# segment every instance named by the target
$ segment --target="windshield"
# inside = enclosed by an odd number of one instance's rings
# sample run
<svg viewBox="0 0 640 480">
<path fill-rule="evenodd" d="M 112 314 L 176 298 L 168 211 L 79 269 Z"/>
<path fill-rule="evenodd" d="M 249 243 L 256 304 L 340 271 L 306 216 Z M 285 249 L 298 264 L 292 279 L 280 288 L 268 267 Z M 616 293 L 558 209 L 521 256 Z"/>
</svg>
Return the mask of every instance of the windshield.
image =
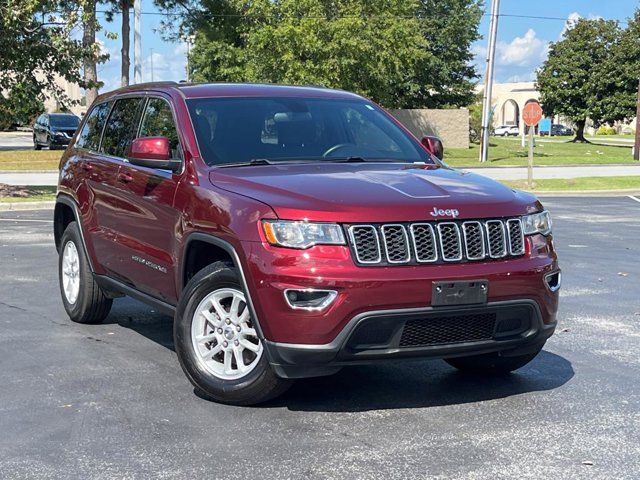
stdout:
<svg viewBox="0 0 640 480">
<path fill-rule="evenodd" d="M 80 119 L 74 115 L 50 115 L 50 124 L 52 127 L 65 128 L 77 128 L 79 124 Z"/>
<path fill-rule="evenodd" d="M 377 107 L 363 100 L 334 100 L 307 98 L 200 98 L 187 101 L 200 149 L 205 161 L 210 165 L 245 163 L 255 159 L 269 162 L 288 161 L 335 161 L 339 159 L 367 161 L 418 162 L 434 163 L 431 157 L 420 145 L 393 122 Z"/>
</svg>

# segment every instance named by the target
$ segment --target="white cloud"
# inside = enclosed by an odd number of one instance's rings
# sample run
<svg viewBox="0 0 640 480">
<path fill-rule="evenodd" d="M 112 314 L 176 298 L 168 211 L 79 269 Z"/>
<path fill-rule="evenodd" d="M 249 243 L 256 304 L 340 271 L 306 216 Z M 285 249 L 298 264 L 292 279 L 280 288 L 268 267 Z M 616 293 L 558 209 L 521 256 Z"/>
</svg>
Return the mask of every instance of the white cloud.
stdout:
<svg viewBox="0 0 640 480">
<path fill-rule="evenodd" d="M 561 32 L 560 31 L 559 40 L 563 37 L 567 30 L 571 29 L 575 23 L 576 22 L 583 17 L 577 12 L 574 12 L 570 13 Z"/>
<path fill-rule="evenodd" d="M 523 36 L 514 38 L 510 43 L 500 42 L 496 45 L 498 64 L 506 66 L 536 66 L 546 57 L 549 43 L 537 37 L 536 33 L 533 29 L 529 29 Z"/>
<path fill-rule="evenodd" d="M 548 41 L 539 38 L 533 29 L 529 29 L 523 36 L 513 38 L 510 42 L 502 41 L 498 41 L 496 45 L 496 63 L 497 67 L 528 67 L 534 70 L 540 63 L 546 59 L 548 52 Z M 476 63 L 481 70 L 484 65 L 487 52 L 487 47 L 480 44 L 475 44 L 472 49 Z"/>
<path fill-rule="evenodd" d="M 528 82 L 535 81 L 536 79 L 536 73 L 534 71 L 524 74 L 519 74 L 513 75 L 507 78 L 506 82 Z"/>
<path fill-rule="evenodd" d="M 153 65 L 153 81 L 172 80 L 177 81 L 186 79 L 186 55 L 187 49 L 186 44 L 177 44 L 174 49 L 169 52 L 161 53 L 153 51 L 153 55 L 149 55 L 144 58 L 142 64 L 142 71 L 143 81 L 151 81 L 152 73 L 151 73 Z"/>
</svg>

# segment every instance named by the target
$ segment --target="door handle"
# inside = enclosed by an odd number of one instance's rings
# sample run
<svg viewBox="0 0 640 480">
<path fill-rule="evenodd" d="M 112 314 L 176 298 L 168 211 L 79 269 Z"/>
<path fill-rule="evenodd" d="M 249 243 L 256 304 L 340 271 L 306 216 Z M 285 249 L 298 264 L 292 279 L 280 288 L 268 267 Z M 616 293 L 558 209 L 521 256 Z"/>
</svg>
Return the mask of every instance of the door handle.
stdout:
<svg viewBox="0 0 640 480">
<path fill-rule="evenodd" d="M 132 181 L 134 179 L 133 178 L 130 174 L 124 173 L 119 173 L 117 177 L 118 181 L 125 183 L 128 183 Z"/>
</svg>

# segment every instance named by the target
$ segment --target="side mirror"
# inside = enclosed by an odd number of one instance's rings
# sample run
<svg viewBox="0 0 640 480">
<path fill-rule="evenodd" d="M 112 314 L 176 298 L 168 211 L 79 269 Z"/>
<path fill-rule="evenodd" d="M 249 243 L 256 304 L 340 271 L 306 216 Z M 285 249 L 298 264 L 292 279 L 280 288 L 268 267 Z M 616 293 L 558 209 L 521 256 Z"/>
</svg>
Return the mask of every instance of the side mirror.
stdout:
<svg viewBox="0 0 640 480">
<path fill-rule="evenodd" d="M 171 152 L 169 139 L 165 137 L 142 137 L 134 140 L 128 149 L 126 155 L 131 164 L 145 167 L 177 171 L 181 168 L 182 160 L 171 159 Z"/>
<path fill-rule="evenodd" d="M 442 141 L 438 137 L 432 136 L 424 136 L 421 141 L 422 145 L 426 148 L 428 152 L 435 156 L 440 160 L 443 160 L 444 153 L 444 149 Z"/>
</svg>

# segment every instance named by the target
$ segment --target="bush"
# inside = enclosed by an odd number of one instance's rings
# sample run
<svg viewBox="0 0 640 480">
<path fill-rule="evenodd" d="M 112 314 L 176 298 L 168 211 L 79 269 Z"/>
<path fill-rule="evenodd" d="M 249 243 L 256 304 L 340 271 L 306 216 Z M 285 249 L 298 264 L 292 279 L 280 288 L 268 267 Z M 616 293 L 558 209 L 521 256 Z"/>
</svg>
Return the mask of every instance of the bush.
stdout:
<svg viewBox="0 0 640 480">
<path fill-rule="evenodd" d="M 616 135 L 617 133 L 615 129 L 615 128 L 606 125 L 601 125 L 598 129 L 597 128 L 596 135 Z"/>
</svg>

